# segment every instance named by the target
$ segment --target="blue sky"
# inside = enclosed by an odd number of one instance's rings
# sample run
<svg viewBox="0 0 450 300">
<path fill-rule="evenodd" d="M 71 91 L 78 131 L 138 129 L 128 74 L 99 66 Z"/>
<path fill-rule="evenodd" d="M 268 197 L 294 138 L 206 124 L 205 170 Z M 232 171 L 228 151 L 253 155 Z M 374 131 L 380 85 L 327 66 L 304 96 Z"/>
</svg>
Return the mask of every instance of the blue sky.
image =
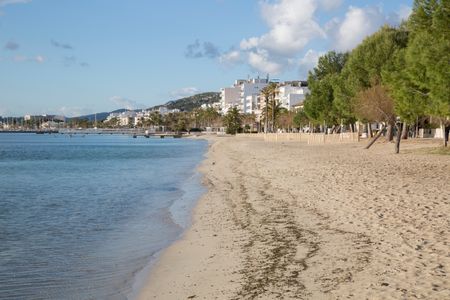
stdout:
<svg viewBox="0 0 450 300">
<path fill-rule="evenodd" d="M 317 0 L 274 0 L 270 1 L 232 0 L 172 0 L 162 1 L 132 0 L 126 1 L 104 0 L 0 0 L 0 116 L 53 113 L 72 116 L 121 108 L 141 108 L 163 103 L 180 97 L 206 91 L 217 91 L 222 87 L 231 85 L 234 79 L 260 75 L 283 80 L 305 79 L 308 70 L 314 66 L 319 56 L 329 50 L 348 51 L 384 23 L 397 24 L 411 12 L 412 0 L 383 1 Z"/>
</svg>

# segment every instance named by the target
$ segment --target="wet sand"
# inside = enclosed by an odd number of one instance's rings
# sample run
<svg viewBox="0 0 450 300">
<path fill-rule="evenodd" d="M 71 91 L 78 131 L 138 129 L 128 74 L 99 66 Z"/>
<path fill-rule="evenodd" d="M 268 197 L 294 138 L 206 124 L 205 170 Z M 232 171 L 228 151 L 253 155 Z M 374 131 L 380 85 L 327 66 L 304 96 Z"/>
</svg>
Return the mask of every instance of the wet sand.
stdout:
<svg viewBox="0 0 450 300">
<path fill-rule="evenodd" d="M 208 192 L 199 202 L 194 213 L 193 224 L 182 239 L 165 251 L 156 265 L 138 299 L 450 299 L 450 156 L 429 154 L 419 148 L 434 146 L 428 143 L 403 143 L 401 154 L 393 154 L 393 144 L 378 143 L 368 150 L 363 150 L 363 144 L 309 146 L 300 142 L 266 143 L 258 139 L 223 137 L 212 138 L 208 156 L 201 166 Z"/>
</svg>

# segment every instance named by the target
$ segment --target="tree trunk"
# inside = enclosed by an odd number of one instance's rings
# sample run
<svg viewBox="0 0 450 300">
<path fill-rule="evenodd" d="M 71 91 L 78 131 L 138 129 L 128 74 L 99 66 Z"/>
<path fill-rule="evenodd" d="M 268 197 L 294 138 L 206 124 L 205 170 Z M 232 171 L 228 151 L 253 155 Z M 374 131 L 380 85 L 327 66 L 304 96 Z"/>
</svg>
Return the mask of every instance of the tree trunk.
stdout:
<svg viewBox="0 0 450 300">
<path fill-rule="evenodd" d="M 382 124 L 382 127 L 375 137 L 373 138 L 365 148 L 365 149 L 369 149 L 377 140 L 383 133 L 385 130 L 385 128 Z"/>
<path fill-rule="evenodd" d="M 267 133 L 268 129 L 268 100 L 266 97 L 265 103 L 266 105 L 265 110 L 266 108 L 265 115 L 265 120 L 264 129 L 264 133 Z"/>
<path fill-rule="evenodd" d="M 388 124 L 387 126 L 386 141 L 390 142 L 393 141 L 394 133 L 394 126 L 392 124 Z"/>
<path fill-rule="evenodd" d="M 419 122 L 417 122 L 415 130 L 415 136 L 413 137 L 418 138 L 419 138 Z"/>
<path fill-rule="evenodd" d="M 408 139 L 409 127 L 405 122 L 403 125 L 403 126 L 401 134 L 401 138 L 405 140 Z"/>
<path fill-rule="evenodd" d="M 444 122 L 441 119 L 440 123 L 442 132 L 443 142 L 443 146 L 446 147 L 448 146 L 448 140 L 449 134 L 448 130 L 450 127 L 446 126 Z"/>
<path fill-rule="evenodd" d="M 275 130 L 275 99 L 273 95 L 272 106 L 272 127 L 271 125 L 272 129 L 272 134 Z"/>
<path fill-rule="evenodd" d="M 395 153 L 398 154 L 400 150 L 400 144 L 402 136 L 402 128 L 405 127 L 407 127 L 402 123 L 400 123 L 396 126 L 397 130 L 396 138 L 395 149 Z"/>
<path fill-rule="evenodd" d="M 447 147 L 448 145 L 449 138 L 450 132 L 450 126 L 444 126 L 444 147 Z"/>
<path fill-rule="evenodd" d="M 367 123 L 367 136 L 369 139 L 373 137 L 373 131 L 372 133 L 371 123 Z"/>
</svg>

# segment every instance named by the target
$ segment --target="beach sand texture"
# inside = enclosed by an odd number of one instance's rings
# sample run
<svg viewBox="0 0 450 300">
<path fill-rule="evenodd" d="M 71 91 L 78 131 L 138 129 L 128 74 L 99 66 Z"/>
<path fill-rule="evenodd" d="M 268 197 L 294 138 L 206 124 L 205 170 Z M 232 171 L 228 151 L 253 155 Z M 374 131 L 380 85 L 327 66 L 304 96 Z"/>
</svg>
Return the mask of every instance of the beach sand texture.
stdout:
<svg viewBox="0 0 450 300">
<path fill-rule="evenodd" d="M 192 226 L 181 240 L 173 245 L 162 254 L 138 299 L 450 299 L 450 156 L 425 154 L 414 149 L 425 146 L 405 142 L 399 155 L 393 154 L 393 144 L 377 144 L 368 150 L 363 150 L 363 144 L 309 146 L 300 142 L 266 143 L 258 139 L 232 137 L 212 138 L 208 155 L 201 168 L 208 191 L 196 207 Z"/>
</svg>

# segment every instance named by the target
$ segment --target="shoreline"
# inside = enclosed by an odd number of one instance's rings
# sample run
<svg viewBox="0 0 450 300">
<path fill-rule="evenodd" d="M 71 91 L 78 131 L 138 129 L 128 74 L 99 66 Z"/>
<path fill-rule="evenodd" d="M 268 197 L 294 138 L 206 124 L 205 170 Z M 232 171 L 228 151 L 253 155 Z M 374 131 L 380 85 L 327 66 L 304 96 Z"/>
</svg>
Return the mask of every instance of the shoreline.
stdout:
<svg viewBox="0 0 450 300">
<path fill-rule="evenodd" d="M 393 155 L 391 145 L 378 144 L 369 150 L 362 151 L 362 144 L 307 146 L 302 143 L 265 143 L 257 139 L 210 137 L 209 150 L 199 168 L 208 191 L 198 201 L 192 213 L 192 222 L 181 238 L 164 251 L 155 264 L 137 299 L 270 299 L 403 298 L 414 297 L 432 299 L 450 297 L 450 255 L 448 251 L 450 239 L 448 218 L 450 214 L 450 197 L 441 191 L 445 187 L 439 182 L 450 182 L 450 160 L 445 156 L 419 154 L 415 150 L 424 144 L 404 143 L 402 155 Z M 419 168 L 423 174 L 416 174 Z"/>
<path fill-rule="evenodd" d="M 213 258 L 205 253 L 213 253 L 221 247 L 217 243 L 216 235 L 214 229 L 206 228 L 204 223 L 205 219 L 203 216 L 210 208 L 206 202 L 210 199 L 210 195 L 212 186 L 210 181 L 207 177 L 209 173 L 208 168 L 215 163 L 211 154 L 216 146 L 219 138 L 211 136 L 190 137 L 190 138 L 208 140 L 208 147 L 204 159 L 200 164 L 197 169 L 202 178 L 201 182 L 206 191 L 197 201 L 191 213 L 191 221 L 189 225 L 179 238 L 168 247 L 161 251 L 146 277 L 145 284 L 141 288 L 136 299 L 185 299 L 191 297 L 196 298 L 197 283 L 193 283 L 190 295 L 186 296 L 185 285 L 183 282 L 185 278 L 194 278 L 190 274 L 195 268 L 199 273 L 204 266 L 203 258 L 208 256 L 209 260 Z M 169 286 L 165 286 L 164 290 L 159 290 L 159 279 L 164 280 L 169 272 L 171 277 L 176 276 L 174 279 L 181 283 L 173 293 Z M 215 275 L 213 271 L 195 278 L 195 282 L 202 282 L 202 279 L 210 278 Z M 196 256 L 197 260 L 185 260 L 179 255 L 183 253 L 191 258 Z M 169 266 L 174 259 L 177 261 L 177 270 L 173 269 Z M 208 293 L 210 299 L 215 298 L 214 293 Z M 201 241 L 198 245 L 193 242 Z M 188 252 L 182 252 L 187 248 Z M 206 245 L 208 249 L 203 249 Z"/>
</svg>

